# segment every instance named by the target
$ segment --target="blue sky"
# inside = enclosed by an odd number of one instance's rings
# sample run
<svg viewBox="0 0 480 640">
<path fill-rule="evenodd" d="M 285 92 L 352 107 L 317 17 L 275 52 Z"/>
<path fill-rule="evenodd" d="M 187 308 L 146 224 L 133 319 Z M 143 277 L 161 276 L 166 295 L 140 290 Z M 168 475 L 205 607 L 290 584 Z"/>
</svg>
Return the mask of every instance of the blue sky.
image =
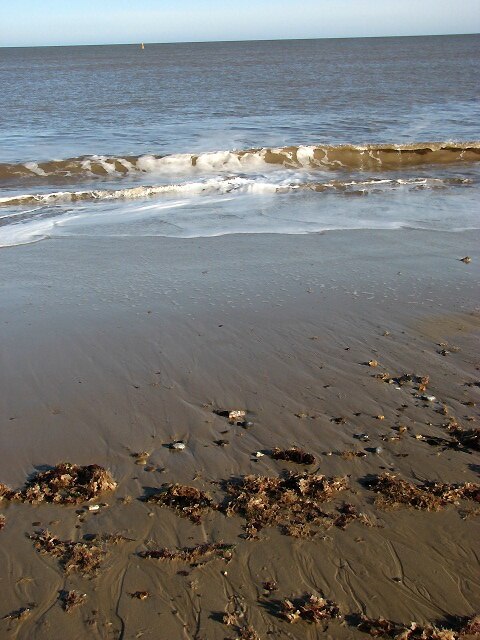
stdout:
<svg viewBox="0 0 480 640">
<path fill-rule="evenodd" d="M 467 33 L 480 32 L 480 0 L 0 0 L 0 46 L 16 46 L 189 41 L 375 36 Z"/>
</svg>

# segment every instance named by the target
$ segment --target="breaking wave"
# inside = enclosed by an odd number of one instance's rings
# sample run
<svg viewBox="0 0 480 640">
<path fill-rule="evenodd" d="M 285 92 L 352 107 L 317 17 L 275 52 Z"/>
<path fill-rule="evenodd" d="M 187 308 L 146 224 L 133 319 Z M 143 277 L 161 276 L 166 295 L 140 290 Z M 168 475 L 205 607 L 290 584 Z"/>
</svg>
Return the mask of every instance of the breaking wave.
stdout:
<svg viewBox="0 0 480 640">
<path fill-rule="evenodd" d="M 395 170 L 424 165 L 445 165 L 455 163 L 475 162 L 480 160 L 480 141 L 472 142 L 443 142 L 388 145 L 368 145 L 360 146 L 348 145 L 330 146 L 326 145 L 292 146 L 277 148 L 262 148 L 234 151 L 220 151 L 195 154 L 150 155 L 115 157 L 96 155 L 57 160 L 19 163 L 0 163 L 0 181 L 20 181 L 32 179 L 37 183 L 44 181 L 100 177 L 119 177 L 129 174 L 149 173 L 166 175 L 199 173 L 259 170 L 271 165 L 293 168 L 345 170 Z"/>
<path fill-rule="evenodd" d="M 348 181 L 334 180 L 326 182 L 280 183 L 269 182 L 264 180 L 237 177 L 221 179 L 216 178 L 195 182 L 153 186 L 139 186 L 120 189 L 106 189 L 75 191 L 61 191 L 39 194 L 25 194 L 0 197 L 0 208 L 18 205 L 43 205 L 89 201 L 134 200 L 168 194 L 188 195 L 242 193 L 285 193 L 303 190 L 317 192 L 335 192 L 353 195 L 362 195 L 367 193 L 400 187 L 419 189 L 442 189 L 455 186 L 472 184 L 472 180 L 468 178 L 425 178 L 421 177 L 390 179 L 373 178 L 366 180 L 352 180 Z"/>
</svg>

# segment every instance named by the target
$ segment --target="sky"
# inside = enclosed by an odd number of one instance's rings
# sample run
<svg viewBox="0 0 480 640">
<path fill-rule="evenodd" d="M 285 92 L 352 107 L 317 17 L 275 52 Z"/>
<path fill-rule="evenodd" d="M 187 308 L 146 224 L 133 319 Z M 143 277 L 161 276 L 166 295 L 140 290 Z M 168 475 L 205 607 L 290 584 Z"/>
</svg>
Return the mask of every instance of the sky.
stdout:
<svg viewBox="0 0 480 640">
<path fill-rule="evenodd" d="M 22 46 L 166 42 L 230 40 L 418 35 L 480 32 L 480 0 L 0 0 L 0 46 Z"/>
</svg>

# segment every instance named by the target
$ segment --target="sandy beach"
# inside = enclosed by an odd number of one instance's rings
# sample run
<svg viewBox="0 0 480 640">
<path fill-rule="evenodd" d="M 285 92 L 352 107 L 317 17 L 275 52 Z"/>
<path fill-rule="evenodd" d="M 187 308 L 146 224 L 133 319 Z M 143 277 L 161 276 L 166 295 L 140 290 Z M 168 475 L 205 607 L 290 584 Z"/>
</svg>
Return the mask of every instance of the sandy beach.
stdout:
<svg viewBox="0 0 480 640">
<path fill-rule="evenodd" d="M 118 484 L 89 503 L 70 505 L 0 500 L 4 526 L 0 533 L 0 637 L 22 639 L 142 638 L 222 640 L 226 638 L 367 638 L 358 627 L 361 615 L 385 618 L 401 625 L 433 623 L 458 628 L 459 619 L 479 612 L 480 600 L 478 573 L 478 504 L 473 500 L 448 500 L 436 511 L 404 505 L 384 509 L 370 481 L 386 472 L 414 484 L 477 482 L 479 451 L 451 439 L 478 426 L 479 378 L 479 232 L 365 231 L 302 235 L 237 235 L 199 239 L 147 238 L 64 238 L 0 251 L 1 312 L 0 441 L 3 454 L 0 482 L 17 491 L 32 474 L 66 461 L 79 465 L 97 464 L 107 469 Z M 264 526 L 253 537 L 240 510 L 229 516 L 224 507 L 229 494 L 224 482 L 251 474 L 274 477 L 303 472 L 346 478 L 347 488 L 322 505 L 332 518 L 303 537 L 288 536 L 288 526 Z M 34 536 L 46 530 L 61 541 L 101 540 L 102 559 L 93 578 L 65 570 L 61 558 L 36 550 Z M 176 510 L 144 499 L 161 489 L 163 483 L 179 483 L 207 492 L 215 508 L 207 508 L 196 524 Z M 282 599 L 297 600 L 312 593 L 337 603 L 341 616 L 314 624 L 303 619 L 291 624 L 282 615 Z M 156 559 L 141 555 L 159 548 L 174 550 L 205 543 L 234 545 L 226 554 L 210 552 L 196 558 Z M 316 463 L 308 466 L 272 459 L 270 451 L 294 446 L 313 454 Z M 62 592 L 74 590 L 87 597 L 69 614 L 62 609 Z M 219 411 L 245 410 L 248 425 L 231 424 Z M 340 525 L 331 514 L 345 513 L 345 503 L 358 514 Z M 180 440 L 185 449 L 169 448 Z M 428 390 L 419 380 L 428 376 Z"/>
</svg>

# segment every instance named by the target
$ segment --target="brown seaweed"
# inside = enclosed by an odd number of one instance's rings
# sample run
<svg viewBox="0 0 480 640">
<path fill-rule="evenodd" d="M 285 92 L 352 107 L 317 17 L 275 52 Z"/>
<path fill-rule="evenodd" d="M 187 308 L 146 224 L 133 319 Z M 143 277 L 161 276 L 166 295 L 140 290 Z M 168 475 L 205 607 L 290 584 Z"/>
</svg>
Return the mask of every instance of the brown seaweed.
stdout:
<svg viewBox="0 0 480 640">
<path fill-rule="evenodd" d="M 293 447 L 288 449 L 284 449 L 274 448 L 270 456 L 274 459 L 297 463 L 298 464 L 310 465 L 315 464 L 316 460 L 314 455 L 303 450 L 297 447 Z"/>
<path fill-rule="evenodd" d="M 418 390 L 421 393 L 425 392 L 429 384 L 429 376 L 422 376 L 412 373 L 405 373 L 399 376 L 391 376 L 387 373 L 380 373 L 373 376 L 374 377 L 389 384 L 394 384 L 401 387 L 408 385 L 412 386 Z"/>
<path fill-rule="evenodd" d="M 438 626 L 434 624 L 420 625 L 413 621 L 408 627 L 382 618 L 372 618 L 362 615 L 361 620 L 357 628 L 373 637 L 392 638 L 395 640 L 459 640 L 476 637 L 480 632 L 480 616 L 474 616 L 461 622 L 456 630 L 442 626 Z"/>
<path fill-rule="evenodd" d="M 449 503 L 456 503 L 460 500 L 480 500 L 480 485 L 474 483 L 450 484 L 433 482 L 429 481 L 419 485 L 407 481 L 392 474 L 385 472 L 367 483 L 368 487 L 379 494 L 375 502 L 379 506 L 385 508 L 395 508 L 401 506 L 409 506 L 420 510 L 435 511 L 439 510 Z"/>
<path fill-rule="evenodd" d="M 476 428 L 465 430 L 456 424 L 452 424 L 448 429 L 452 436 L 454 442 L 457 446 L 461 446 L 465 448 L 480 451 L 480 428 Z"/>
<path fill-rule="evenodd" d="M 179 560 L 192 564 L 212 556 L 220 558 L 228 562 L 232 557 L 232 553 L 236 545 L 219 543 L 205 543 L 190 547 L 186 547 L 179 549 L 172 550 L 167 548 L 163 548 L 155 550 L 150 550 L 139 553 L 139 557 L 175 561 Z"/>
<path fill-rule="evenodd" d="M 15 492 L 0 483 L 0 497 L 9 500 L 17 500 L 34 504 L 45 502 L 64 504 L 78 504 L 93 499 L 103 492 L 115 489 L 116 483 L 108 471 L 102 467 L 96 464 L 84 466 L 80 466 L 69 463 L 61 463 L 46 471 L 35 473 L 26 483 L 22 490 Z"/>
<path fill-rule="evenodd" d="M 179 514 L 190 519 L 193 523 L 199 523 L 203 515 L 215 507 L 212 498 L 206 493 L 194 487 L 178 484 L 173 484 L 165 483 L 159 491 L 146 497 L 145 500 L 151 502 L 176 510 Z"/>
<path fill-rule="evenodd" d="M 278 590 L 278 586 L 277 582 L 273 580 L 268 580 L 270 581 L 264 581 L 262 584 L 263 590 L 269 594 L 273 592 Z"/>
<path fill-rule="evenodd" d="M 77 607 L 82 605 L 85 601 L 87 596 L 74 590 L 68 591 L 63 591 L 60 596 L 62 607 L 67 613 Z"/>
<path fill-rule="evenodd" d="M 245 528 L 247 537 L 255 538 L 260 530 L 268 526 L 280 526 L 284 533 L 297 537 L 308 537 L 316 533 L 315 528 L 324 525 L 325 521 L 331 520 L 331 514 L 325 513 L 321 507 L 323 503 L 333 500 L 338 493 L 348 488 L 347 477 L 338 477 L 328 478 L 322 475 L 292 472 L 282 477 L 273 477 L 249 475 L 226 482 L 227 499 L 221 508 L 227 516 L 240 515 L 247 520 Z"/>
<path fill-rule="evenodd" d="M 26 607 L 22 607 L 17 610 L 11 612 L 3 617 L 2 619 L 7 620 L 12 620 L 19 621 L 23 619 L 28 616 L 31 612 L 35 605 L 31 604 L 31 605 Z"/>
<path fill-rule="evenodd" d="M 28 536 L 33 540 L 35 549 L 42 554 L 47 554 L 59 559 L 59 562 L 66 574 L 73 572 L 77 572 L 84 576 L 89 577 L 96 575 L 101 564 L 106 554 L 105 550 L 93 544 L 86 542 L 63 541 L 55 537 L 47 529 Z"/>
<path fill-rule="evenodd" d="M 334 602 L 313 594 L 292 600 L 286 599 L 281 602 L 280 616 L 289 622 L 294 623 L 300 620 L 304 620 L 311 623 L 319 623 L 328 620 L 340 617 L 340 611 L 338 605 Z"/>
<path fill-rule="evenodd" d="M 16 497 L 16 492 L 14 491 L 6 485 L 2 483 L 0 483 L 0 499 L 12 500 Z"/>
</svg>

